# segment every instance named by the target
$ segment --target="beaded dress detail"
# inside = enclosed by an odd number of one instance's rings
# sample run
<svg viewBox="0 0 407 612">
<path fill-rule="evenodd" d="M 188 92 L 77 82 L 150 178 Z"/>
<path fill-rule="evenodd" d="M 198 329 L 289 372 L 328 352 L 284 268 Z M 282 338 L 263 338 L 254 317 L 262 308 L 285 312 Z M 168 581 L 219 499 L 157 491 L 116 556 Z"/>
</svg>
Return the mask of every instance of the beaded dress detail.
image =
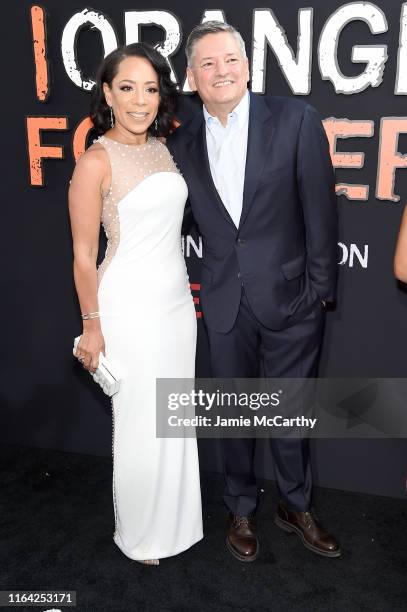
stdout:
<svg viewBox="0 0 407 612">
<path fill-rule="evenodd" d="M 105 270 L 114 256 L 120 240 L 120 226 L 117 205 L 126 195 L 148 176 L 157 172 L 179 172 L 167 148 L 156 138 L 150 137 L 145 145 L 127 145 L 103 136 L 96 140 L 106 148 L 109 157 L 111 168 L 111 183 L 109 191 L 103 199 L 102 218 L 102 224 L 108 241 L 105 257 L 98 270 L 98 282 L 100 282 Z"/>
<path fill-rule="evenodd" d="M 164 558 L 182 552 L 202 538 L 202 518 L 198 460 L 196 438 L 156 438 L 156 378 L 195 378 L 196 315 L 181 247 L 181 228 L 184 209 L 188 193 L 186 184 L 165 145 L 153 137 L 143 145 L 125 145 L 103 136 L 97 140 L 106 150 L 111 165 L 111 186 L 103 200 L 102 222 L 108 241 L 105 257 L 98 270 L 98 295 L 100 318 L 107 358 L 116 366 L 121 375 L 120 389 L 112 398 L 113 422 L 113 498 L 115 513 L 114 542 L 128 558 L 140 560 Z"/>
</svg>

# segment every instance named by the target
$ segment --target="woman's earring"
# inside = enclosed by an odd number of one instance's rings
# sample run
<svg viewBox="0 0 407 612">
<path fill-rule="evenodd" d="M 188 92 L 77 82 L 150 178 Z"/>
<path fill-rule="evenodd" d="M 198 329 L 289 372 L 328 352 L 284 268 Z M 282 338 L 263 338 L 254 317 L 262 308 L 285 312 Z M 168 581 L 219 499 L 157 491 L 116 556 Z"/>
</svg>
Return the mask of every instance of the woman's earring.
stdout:
<svg viewBox="0 0 407 612">
<path fill-rule="evenodd" d="M 157 133 L 158 131 L 158 121 L 156 117 L 154 124 L 155 130 Z"/>
<path fill-rule="evenodd" d="M 112 106 L 110 106 L 110 114 L 111 124 L 111 128 L 115 127 L 114 126 L 114 117 L 113 113 Z"/>
</svg>

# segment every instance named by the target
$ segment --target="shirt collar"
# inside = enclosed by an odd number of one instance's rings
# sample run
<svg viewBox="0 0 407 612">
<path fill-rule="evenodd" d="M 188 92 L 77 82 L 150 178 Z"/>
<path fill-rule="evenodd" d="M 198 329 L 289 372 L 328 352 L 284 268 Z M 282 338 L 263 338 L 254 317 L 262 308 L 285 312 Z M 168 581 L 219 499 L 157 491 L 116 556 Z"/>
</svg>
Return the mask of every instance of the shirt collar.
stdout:
<svg viewBox="0 0 407 612">
<path fill-rule="evenodd" d="M 239 128 L 242 128 L 248 119 L 249 111 L 250 100 L 249 91 L 246 91 L 242 98 L 238 104 L 228 116 L 228 126 L 230 118 L 235 119 L 236 117 Z M 208 127 L 215 122 L 220 123 L 217 117 L 211 116 L 203 104 L 203 111 L 205 122 Z"/>
</svg>

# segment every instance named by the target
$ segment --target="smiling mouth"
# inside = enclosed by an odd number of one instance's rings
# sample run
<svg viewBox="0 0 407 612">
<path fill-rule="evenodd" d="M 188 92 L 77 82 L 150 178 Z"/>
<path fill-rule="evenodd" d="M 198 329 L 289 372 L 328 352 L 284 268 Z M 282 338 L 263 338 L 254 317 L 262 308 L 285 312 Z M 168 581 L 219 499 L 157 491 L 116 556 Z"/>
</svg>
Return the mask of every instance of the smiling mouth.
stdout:
<svg viewBox="0 0 407 612">
<path fill-rule="evenodd" d="M 232 84 L 232 81 L 228 80 L 226 80 L 224 81 L 218 82 L 214 84 L 214 87 L 218 88 L 230 85 Z"/>
<path fill-rule="evenodd" d="M 150 114 L 147 112 L 129 112 L 128 114 L 134 118 L 137 119 L 144 119 Z"/>
</svg>

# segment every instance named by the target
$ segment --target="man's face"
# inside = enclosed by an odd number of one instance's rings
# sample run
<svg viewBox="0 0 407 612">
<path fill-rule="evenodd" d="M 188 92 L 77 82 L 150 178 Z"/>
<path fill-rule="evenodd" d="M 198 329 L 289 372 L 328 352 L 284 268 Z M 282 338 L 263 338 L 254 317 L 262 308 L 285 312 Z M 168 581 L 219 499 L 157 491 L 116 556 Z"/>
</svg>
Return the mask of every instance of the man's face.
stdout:
<svg viewBox="0 0 407 612">
<path fill-rule="evenodd" d="M 224 106 L 231 110 L 238 104 L 246 91 L 249 78 L 248 60 L 243 56 L 239 45 L 235 37 L 230 32 L 220 32 L 206 35 L 195 43 L 191 67 L 187 71 L 189 85 L 193 91 L 197 91 L 206 107 L 216 109 Z"/>
</svg>

